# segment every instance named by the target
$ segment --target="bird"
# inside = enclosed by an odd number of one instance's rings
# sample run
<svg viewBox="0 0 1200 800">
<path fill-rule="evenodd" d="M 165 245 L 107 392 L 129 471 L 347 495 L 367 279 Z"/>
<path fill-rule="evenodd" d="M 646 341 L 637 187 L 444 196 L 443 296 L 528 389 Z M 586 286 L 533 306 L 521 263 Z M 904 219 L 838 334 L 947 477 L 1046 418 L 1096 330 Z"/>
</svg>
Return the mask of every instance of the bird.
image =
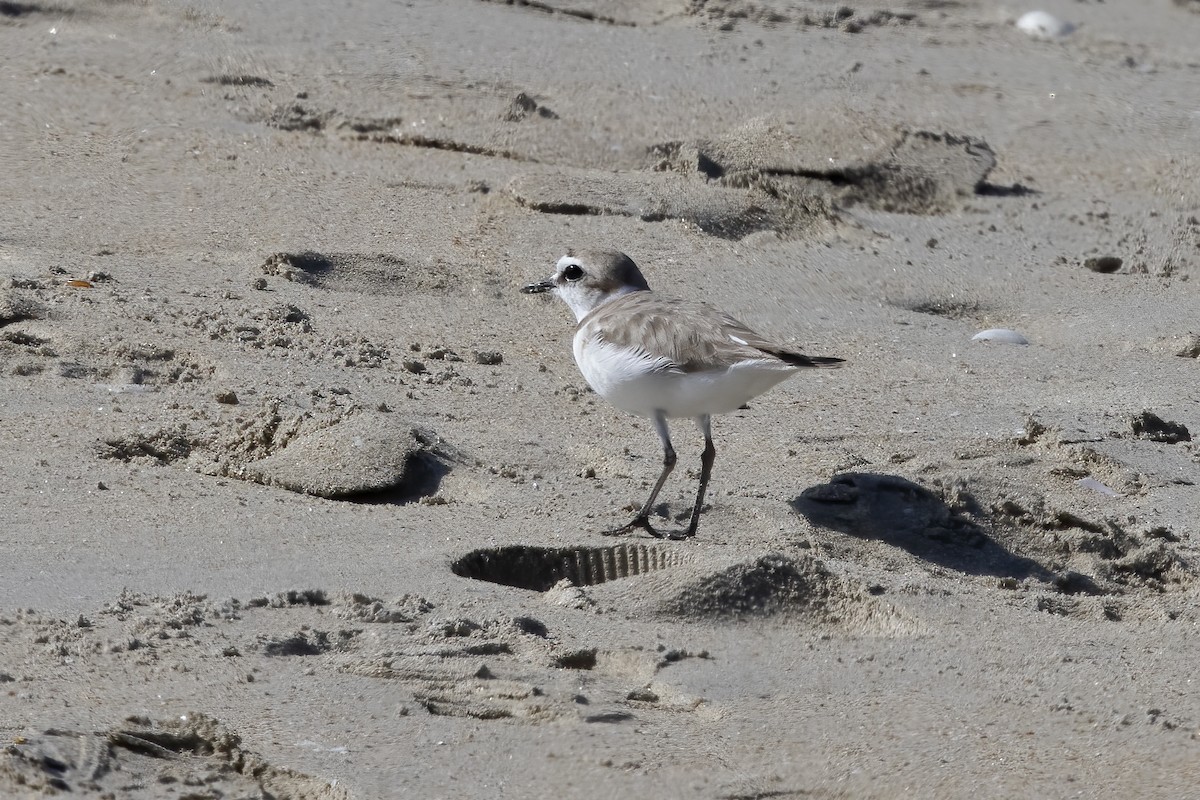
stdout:
<svg viewBox="0 0 1200 800">
<path fill-rule="evenodd" d="M 711 430 L 711 416 L 732 412 L 802 369 L 839 367 L 844 358 L 809 356 L 762 336 L 729 315 L 703 302 L 677 298 L 652 291 L 637 264 L 626 254 L 613 250 L 570 251 L 558 260 L 551 278 L 522 287 L 525 294 L 552 293 L 564 301 L 578 320 L 572 347 L 578 369 L 593 390 L 616 408 L 651 420 L 664 448 L 662 470 L 647 499 L 630 522 L 603 534 L 622 535 L 641 529 L 655 538 L 687 539 L 695 536 L 716 453 Z M 662 533 L 652 526 L 650 516 L 656 500 L 677 461 L 667 422 L 671 418 L 693 418 L 705 439 L 699 483 L 688 526 L 683 532 Z"/>
</svg>

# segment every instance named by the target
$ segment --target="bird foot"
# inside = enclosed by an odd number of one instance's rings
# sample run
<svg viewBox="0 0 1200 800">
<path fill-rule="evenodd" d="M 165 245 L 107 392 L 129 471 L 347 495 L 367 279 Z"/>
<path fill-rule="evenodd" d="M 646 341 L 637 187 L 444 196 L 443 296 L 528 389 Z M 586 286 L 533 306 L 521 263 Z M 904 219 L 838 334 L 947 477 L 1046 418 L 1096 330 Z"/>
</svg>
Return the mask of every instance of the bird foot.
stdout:
<svg viewBox="0 0 1200 800">
<path fill-rule="evenodd" d="M 666 532 L 657 530 L 652 526 L 648 517 L 639 516 L 622 526 L 614 529 L 603 531 L 601 535 L 610 536 L 619 536 L 628 534 L 640 529 L 645 531 L 650 536 L 657 539 L 682 540 L 692 538 L 696 532 L 694 528 L 683 531 Z"/>
<path fill-rule="evenodd" d="M 650 535 L 656 538 L 665 539 L 675 541 L 680 541 L 689 539 L 695 536 L 696 531 L 692 529 L 680 531 L 664 532 L 660 532 L 654 529 L 648 528 Z"/>
<path fill-rule="evenodd" d="M 659 534 L 651 525 L 648 517 L 638 516 L 626 524 L 614 529 L 602 531 L 600 535 L 609 536 L 620 536 L 632 533 L 638 529 L 643 529 L 652 536 L 659 537 Z"/>
</svg>

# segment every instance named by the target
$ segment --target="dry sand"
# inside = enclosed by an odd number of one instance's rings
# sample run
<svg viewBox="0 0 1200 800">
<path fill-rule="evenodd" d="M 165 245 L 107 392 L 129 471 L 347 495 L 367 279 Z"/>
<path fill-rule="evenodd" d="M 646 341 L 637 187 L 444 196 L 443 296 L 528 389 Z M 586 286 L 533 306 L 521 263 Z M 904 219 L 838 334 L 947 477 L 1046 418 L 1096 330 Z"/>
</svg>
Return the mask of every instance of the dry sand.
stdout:
<svg viewBox="0 0 1200 800">
<path fill-rule="evenodd" d="M 1200 448 L 1200 235 L 1200 10 L 1193 1 L 1044 3 L 1078 28 L 1065 40 L 1037 41 L 1012 24 L 1026 8 L 979 1 L 839 4 L 733 0 L 284 3 L 0 2 L 0 432 L 0 797 L 193 797 L 1183 798 L 1200 793 Z M 718 459 L 699 538 L 681 543 L 600 537 L 645 497 L 661 454 L 651 426 L 611 409 L 586 388 L 571 359 L 568 309 L 519 294 L 573 244 L 626 250 L 660 290 L 712 300 L 756 328 L 847 366 L 796 378 L 716 424 Z M 666 528 L 689 509 L 701 444 L 689 424 L 675 426 L 681 465 L 663 493 Z M 1016 329 L 1030 344 L 971 341 L 990 328 Z"/>
</svg>

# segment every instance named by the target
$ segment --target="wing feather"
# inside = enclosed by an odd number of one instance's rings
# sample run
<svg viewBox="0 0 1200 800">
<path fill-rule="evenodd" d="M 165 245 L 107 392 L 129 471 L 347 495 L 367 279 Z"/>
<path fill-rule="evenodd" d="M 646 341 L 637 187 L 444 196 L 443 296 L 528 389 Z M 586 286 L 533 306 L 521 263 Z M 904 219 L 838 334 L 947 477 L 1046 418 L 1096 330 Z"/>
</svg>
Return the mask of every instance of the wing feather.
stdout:
<svg viewBox="0 0 1200 800">
<path fill-rule="evenodd" d="M 631 350 L 658 363 L 661 370 L 688 373 L 709 370 L 716 364 L 727 366 L 746 361 L 778 361 L 780 365 L 804 367 L 835 366 L 841 359 L 808 357 L 760 335 L 729 315 L 706 304 L 662 296 L 648 291 L 624 295 L 599 307 L 581 321 L 580 328 L 608 343 Z"/>
</svg>

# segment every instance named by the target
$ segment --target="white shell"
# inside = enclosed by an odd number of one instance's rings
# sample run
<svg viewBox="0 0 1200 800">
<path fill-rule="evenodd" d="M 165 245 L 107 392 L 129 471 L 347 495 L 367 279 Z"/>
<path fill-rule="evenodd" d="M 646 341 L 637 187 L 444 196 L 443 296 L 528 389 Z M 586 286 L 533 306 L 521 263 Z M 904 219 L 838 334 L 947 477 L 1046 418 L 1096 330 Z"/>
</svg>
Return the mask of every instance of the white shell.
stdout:
<svg viewBox="0 0 1200 800">
<path fill-rule="evenodd" d="M 1031 11 L 1021 16 L 1016 22 L 1016 27 L 1025 33 L 1036 38 L 1047 39 L 1058 39 L 1069 35 L 1075 30 L 1075 26 L 1071 23 L 1060 19 L 1044 11 Z"/>
<path fill-rule="evenodd" d="M 1106 496 L 1114 497 L 1119 496 L 1119 493 L 1092 477 L 1088 476 L 1075 481 L 1079 486 L 1090 489 Z"/>
<path fill-rule="evenodd" d="M 1016 331 L 1008 329 L 990 329 L 979 332 L 972 337 L 972 341 L 992 341 L 1009 344 L 1028 345 L 1029 343 L 1025 337 Z"/>
<path fill-rule="evenodd" d="M 148 385 L 129 383 L 117 383 L 109 384 L 99 383 L 95 386 L 112 394 L 140 394 L 152 391 L 152 387 Z"/>
</svg>

